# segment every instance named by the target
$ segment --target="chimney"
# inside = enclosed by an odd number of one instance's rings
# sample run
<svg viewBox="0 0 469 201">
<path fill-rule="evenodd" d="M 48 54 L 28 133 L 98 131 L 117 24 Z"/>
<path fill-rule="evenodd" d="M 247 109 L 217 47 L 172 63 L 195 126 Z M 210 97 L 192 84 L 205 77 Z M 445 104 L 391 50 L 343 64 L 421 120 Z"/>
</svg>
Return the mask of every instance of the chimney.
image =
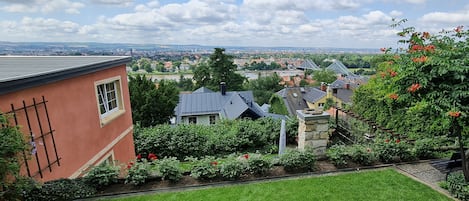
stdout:
<svg viewBox="0 0 469 201">
<path fill-rule="evenodd" d="M 327 86 L 325 82 L 321 82 L 320 89 L 320 90 L 325 91 L 327 90 Z"/>
<path fill-rule="evenodd" d="M 345 85 L 345 89 L 349 90 L 350 88 L 350 83 L 346 83 Z"/>
<path fill-rule="evenodd" d="M 226 83 L 225 82 L 221 82 L 220 85 L 220 90 L 222 95 L 226 95 Z"/>
</svg>

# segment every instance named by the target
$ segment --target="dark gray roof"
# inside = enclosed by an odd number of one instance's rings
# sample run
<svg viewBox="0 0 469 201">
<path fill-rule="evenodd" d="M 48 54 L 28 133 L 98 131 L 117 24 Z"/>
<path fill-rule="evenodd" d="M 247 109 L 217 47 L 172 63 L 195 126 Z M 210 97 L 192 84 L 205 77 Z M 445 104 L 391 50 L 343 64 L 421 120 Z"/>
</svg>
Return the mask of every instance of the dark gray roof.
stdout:
<svg viewBox="0 0 469 201">
<path fill-rule="evenodd" d="M 340 100 L 341 100 L 345 103 L 352 103 L 351 97 L 353 94 L 353 90 L 341 89 L 337 89 L 337 93 L 333 94 L 336 97 Z"/>
<path fill-rule="evenodd" d="M 355 75 L 348 70 L 348 68 L 341 62 L 336 60 L 325 69 L 333 71 L 337 74 L 346 75 L 346 76 L 350 76 Z"/>
<path fill-rule="evenodd" d="M 131 61 L 131 57 L 103 56 L 0 56 L 0 94 L 7 93 L 31 87 L 62 80 L 110 68 L 127 63 Z"/>
<path fill-rule="evenodd" d="M 316 88 L 310 87 L 293 87 L 291 88 L 285 88 L 277 92 L 278 95 L 282 97 L 284 101 L 288 111 L 290 115 L 296 115 L 296 110 L 302 110 L 308 107 L 306 101 L 313 102 L 315 102 L 324 97 L 327 93 Z"/>
<path fill-rule="evenodd" d="M 249 110 L 261 117 L 265 116 L 265 114 L 257 103 L 254 102 L 254 97 L 252 91 L 242 91 L 238 92 L 234 91 L 230 92 L 226 92 L 226 95 L 223 95 L 219 92 L 207 91 L 200 88 L 193 92 L 197 92 L 198 93 L 186 94 L 179 94 L 179 102 L 175 109 L 176 117 L 176 121 L 180 122 L 182 116 L 189 116 L 213 114 L 218 114 L 227 119 L 236 119 L 246 111 Z"/>
<path fill-rule="evenodd" d="M 303 96 L 304 99 L 309 102 L 314 103 L 316 102 L 327 95 L 327 93 L 316 88 L 310 87 L 306 88 L 305 87 L 305 92 Z"/>
</svg>

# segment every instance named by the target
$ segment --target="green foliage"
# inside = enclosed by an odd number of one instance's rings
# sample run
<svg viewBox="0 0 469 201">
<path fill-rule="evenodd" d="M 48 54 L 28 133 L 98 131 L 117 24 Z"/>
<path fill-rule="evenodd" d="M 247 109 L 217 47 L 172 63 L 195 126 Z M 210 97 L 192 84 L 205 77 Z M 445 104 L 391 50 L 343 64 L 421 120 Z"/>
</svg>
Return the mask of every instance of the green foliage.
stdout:
<svg viewBox="0 0 469 201">
<path fill-rule="evenodd" d="M 316 83 L 320 83 L 322 82 L 326 83 L 330 83 L 334 82 L 337 78 L 337 76 L 334 71 L 323 69 L 321 70 L 319 70 L 313 71 L 313 75 L 312 75 L 314 80 L 316 80 Z"/>
<path fill-rule="evenodd" d="M 141 162 L 129 162 L 128 167 L 128 173 L 125 179 L 125 183 L 130 183 L 136 186 L 144 184 L 147 179 L 150 175 L 150 164 L 145 160 Z"/>
<path fill-rule="evenodd" d="M 276 94 L 272 94 L 271 99 L 270 97 L 269 103 L 271 106 L 269 110 L 269 112 L 276 114 L 288 115 L 289 114 L 284 101 L 283 100 L 280 96 Z"/>
<path fill-rule="evenodd" d="M 402 142 L 398 139 L 392 140 L 394 139 L 376 139 L 374 146 L 374 150 L 376 153 L 379 160 L 385 163 L 397 162 L 406 161 L 411 161 L 416 159 L 415 152 L 413 152 L 410 145 L 404 142 Z"/>
<path fill-rule="evenodd" d="M 254 80 L 250 80 L 245 84 L 246 86 L 245 88 L 252 91 L 255 98 L 255 101 L 260 105 L 261 105 L 265 103 L 269 103 L 269 99 L 271 98 L 274 93 L 282 89 L 283 87 L 278 84 L 281 80 L 281 79 L 278 75 L 274 73 L 272 76 L 259 76 L 258 79 Z"/>
<path fill-rule="evenodd" d="M 162 157 L 175 157 L 182 159 L 189 157 L 202 157 L 208 155 L 223 155 L 235 152 L 266 151 L 273 145 L 277 145 L 280 128 L 280 121 L 269 118 L 261 118 L 254 121 L 250 120 L 226 120 L 220 121 L 213 125 L 179 125 L 175 126 L 161 125 L 149 128 L 142 128 L 136 127 L 134 134 L 136 151 L 138 153 L 156 153 Z"/>
<path fill-rule="evenodd" d="M 180 91 L 190 91 L 194 90 L 194 84 L 192 80 L 193 79 L 187 78 L 186 79 L 182 73 L 180 76 L 180 78 L 178 83 L 178 87 Z"/>
<path fill-rule="evenodd" d="M 354 92 L 353 101 L 353 111 L 366 118 L 374 120 L 383 127 L 391 128 L 398 133 L 405 133 L 408 137 L 416 139 L 437 136 L 446 135 L 451 128 L 454 119 L 450 116 L 450 112 L 461 112 L 455 123 L 467 134 L 467 120 L 469 107 L 468 102 L 469 98 L 467 77 L 469 77 L 469 56 L 467 52 L 469 45 L 469 31 L 465 31 L 461 28 L 432 35 L 426 32 L 418 32 L 411 26 L 402 30 L 398 35 L 404 38 L 399 41 L 408 47 L 393 52 L 391 48 L 385 49 L 385 54 L 381 57 L 377 58 L 376 63 L 377 76 L 371 78 L 367 85 L 362 85 Z M 400 25 L 401 21 L 395 25 Z"/>
<path fill-rule="evenodd" d="M 423 139 L 419 139 L 415 141 L 414 146 L 416 157 L 418 157 L 420 159 L 429 159 L 437 157 L 436 156 L 436 152 L 433 150 L 438 146 L 438 142 L 432 138 L 425 138 Z"/>
<path fill-rule="evenodd" d="M 469 200 L 469 184 L 465 181 L 464 176 L 462 173 L 452 173 L 450 174 L 449 174 L 446 183 L 447 181 L 447 188 L 448 190 L 452 195 L 460 200 L 465 201 Z"/>
<path fill-rule="evenodd" d="M 348 155 L 347 150 L 345 145 L 334 145 L 326 150 L 326 155 L 328 158 L 335 166 L 340 168 L 348 166 L 347 165 Z"/>
<path fill-rule="evenodd" d="M 219 85 L 221 82 L 225 82 L 227 91 L 239 91 L 243 90 L 243 84 L 246 78 L 239 74 L 235 72 L 237 67 L 233 62 L 233 56 L 225 54 L 225 48 L 215 48 L 214 53 L 210 55 L 209 60 L 207 64 L 203 63 L 198 66 L 194 71 L 194 79 L 196 82 L 196 86 L 199 87 L 204 86 L 214 90 L 219 90 Z"/>
<path fill-rule="evenodd" d="M 298 150 L 294 149 L 296 150 L 289 150 L 280 156 L 280 164 L 284 166 L 285 170 L 290 172 L 301 171 L 310 171 L 314 170 L 315 158 L 314 154 L 310 151 L 302 151 Z"/>
<path fill-rule="evenodd" d="M 297 144 L 298 130 L 299 125 L 298 118 L 289 118 L 286 122 L 286 136 L 287 144 L 295 145 Z"/>
<path fill-rule="evenodd" d="M 222 177 L 223 178 L 229 180 L 235 180 L 241 177 L 241 176 L 247 172 L 248 165 L 247 163 L 247 159 L 243 157 L 237 157 L 233 155 L 231 155 L 221 164 L 220 173 Z"/>
<path fill-rule="evenodd" d="M 86 198 L 95 194 L 97 190 L 90 186 L 81 179 L 73 179 L 75 180 L 67 179 L 58 179 L 60 180 L 50 181 L 45 183 L 41 186 L 36 186 L 38 185 L 32 184 L 34 188 L 25 194 L 23 199 L 27 201 L 55 201 L 72 200 Z"/>
<path fill-rule="evenodd" d="M 0 112 L 0 176 L 0 200 L 2 197 L 2 191 L 7 190 L 10 188 L 14 189 L 16 187 L 10 182 L 14 182 L 14 178 L 19 178 L 20 163 L 19 162 L 21 159 L 18 157 L 22 156 L 23 151 L 27 151 L 28 147 L 23 136 L 18 127 L 10 125 L 8 116 Z"/>
<path fill-rule="evenodd" d="M 176 83 L 172 81 L 167 81 L 163 80 L 159 82 L 159 86 L 157 89 L 155 84 L 151 80 L 146 78 L 142 75 L 137 75 L 134 77 L 129 75 L 129 88 L 132 111 L 133 122 L 136 123 L 138 122 L 141 126 L 146 127 L 153 126 L 159 124 L 168 123 L 170 118 L 172 117 L 179 98 Z"/>
<path fill-rule="evenodd" d="M 119 174 L 119 167 L 111 164 L 105 163 L 103 163 L 99 165 L 92 168 L 87 174 L 84 178 L 84 181 L 88 184 L 97 188 L 102 188 L 114 183 L 117 183 Z"/>
<path fill-rule="evenodd" d="M 356 144 L 351 146 L 339 145 L 335 145 L 327 149 L 326 154 L 330 161 L 331 160 L 334 165 L 340 168 L 346 167 L 349 160 L 362 165 L 371 165 L 378 160 L 377 159 L 373 150 L 365 145 Z"/>
<path fill-rule="evenodd" d="M 267 64 L 263 61 L 262 61 L 259 63 L 255 62 L 257 61 L 252 62 L 252 63 L 245 67 L 245 69 L 250 70 L 272 70 L 281 68 L 282 67 L 278 64 L 274 62 L 271 62 L 271 64 Z"/>
<path fill-rule="evenodd" d="M 163 180 L 168 180 L 173 182 L 178 181 L 182 178 L 182 171 L 180 167 L 180 162 L 174 157 L 170 157 L 168 158 L 166 157 L 158 161 L 159 173 L 160 171 L 161 175 Z"/>
<path fill-rule="evenodd" d="M 196 159 L 192 159 L 191 162 L 193 163 L 193 167 L 192 167 L 190 176 L 201 180 L 209 180 L 214 178 L 218 176 L 219 172 L 218 164 L 219 164 L 215 157 L 208 156 L 198 160 Z"/>
<path fill-rule="evenodd" d="M 351 146 L 350 145 L 348 152 L 350 156 L 350 159 L 355 162 L 362 165 L 371 165 L 377 160 L 375 155 L 372 149 L 368 147 L 363 145 L 356 144 Z"/>
<path fill-rule="evenodd" d="M 248 168 L 247 169 L 249 173 L 257 175 L 263 175 L 267 173 L 271 168 L 272 167 L 272 163 L 270 159 L 264 158 L 262 155 L 258 154 L 248 154 L 250 155 L 245 155 L 247 159 L 248 164 Z"/>
</svg>

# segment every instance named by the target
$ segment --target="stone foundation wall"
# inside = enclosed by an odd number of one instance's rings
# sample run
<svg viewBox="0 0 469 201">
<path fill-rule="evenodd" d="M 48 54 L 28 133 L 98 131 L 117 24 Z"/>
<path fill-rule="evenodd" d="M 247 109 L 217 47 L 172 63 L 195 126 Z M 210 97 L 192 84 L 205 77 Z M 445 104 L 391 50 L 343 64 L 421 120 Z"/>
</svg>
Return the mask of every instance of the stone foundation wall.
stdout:
<svg viewBox="0 0 469 201">
<path fill-rule="evenodd" d="M 325 157 L 326 146 L 329 139 L 329 121 L 330 115 L 326 112 L 315 113 L 310 111 L 298 110 L 297 112 L 297 116 L 299 120 L 298 141 L 298 149 L 302 150 L 311 148 L 316 156 L 319 158 Z"/>
</svg>

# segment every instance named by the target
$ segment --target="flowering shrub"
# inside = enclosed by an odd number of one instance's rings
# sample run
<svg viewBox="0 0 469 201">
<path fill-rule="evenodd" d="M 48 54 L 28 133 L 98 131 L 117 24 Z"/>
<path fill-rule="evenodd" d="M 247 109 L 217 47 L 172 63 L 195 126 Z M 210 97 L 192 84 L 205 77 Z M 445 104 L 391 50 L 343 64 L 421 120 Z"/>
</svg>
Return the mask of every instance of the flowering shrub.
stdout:
<svg viewBox="0 0 469 201">
<path fill-rule="evenodd" d="M 416 160 L 415 159 L 415 154 L 412 150 L 410 145 L 401 141 L 400 139 L 387 139 L 383 140 L 381 139 L 376 139 L 374 146 L 374 149 L 380 161 L 387 163 Z"/>
<path fill-rule="evenodd" d="M 230 155 L 221 165 L 220 172 L 222 178 L 229 180 L 234 180 L 239 178 L 244 174 L 247 172 L 248 165 L 247 160 L 246 158 L 242 157 L 235 157 L 234 155 Z"/>
<path fill-rule="evenodd" d="M 166 157 L 158 161 L 159 173 L 160 171 L 163 180 L 175 181 L 179 181 L 182 177 L 182 171 L 180 167 L 180 162 L 174 157 L 170 157 L 168 158 Z"/>
<path fill-rule="evenodd" d="M 247 156 L 249 156 L 250 157 L 245 157 L 247 160 L 248 165 L 248 169 L 249 173 L 257 175 L 263 175 L 269 171 L 271 169 L 272 165 L 271 161 L 263 157 L 259 154 L 252 154 Z"/>
<path fill-rule="evenodd" d="M 201 180 L 209 180 L 214 178 L 218 176 L 219 172 L 219 164 L 215 157 L 208 156 L 198 160 L 193 158 L 190 159 L 194 164 L 191 170 L 191 172 L 190 176 Z"/>
<path fill-rule="evenodd" d="M 92 168 L 87 174 L 84 178 L 84 181 L 90 185 L 91 185 L 99 189 L 100 188 L 104 187 L 117 182 L 119 174 L 119 167 L 110 164 L 104 163 L 99 165 Z"/>
<path fill-rule="evenodd" d="M 294 172 L 295 171 L 310 171 L 314 170 L 315 158 L 314 154 L 310 151 L 302 151 L 298 150 L 294 149 L 296 150 L 289 150 L 280 156 L 280 164 L 283 165 L 286 171 Z"/>
<path fill-rule="evenodd" d="M 141 162 L 129 162 L 127 166 L 128 170 L 128 173 L 125 179 L 125 183 L 129 183 L 133 184 L 137 186 L 138 185 L 144 184 L 146 180 L 150 175 L 150 167 L 149 163 L 145 160 Z"/>
</svg>

